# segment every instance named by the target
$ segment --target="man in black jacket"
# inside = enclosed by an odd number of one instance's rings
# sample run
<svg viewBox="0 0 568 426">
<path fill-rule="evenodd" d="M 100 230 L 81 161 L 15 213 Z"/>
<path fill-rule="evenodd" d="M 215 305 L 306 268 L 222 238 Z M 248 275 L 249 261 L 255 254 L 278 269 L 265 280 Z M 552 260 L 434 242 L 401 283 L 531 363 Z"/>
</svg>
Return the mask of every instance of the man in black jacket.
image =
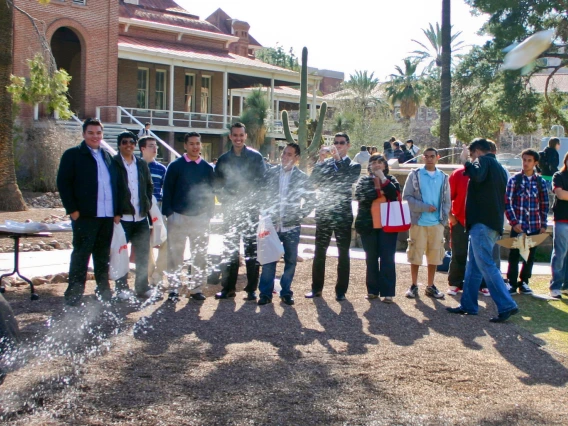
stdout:
<svg viewBox="0 0 568 426">
<path fill-rule="evenodd" d="M 335 134 L 334 145 L 330 151 L 332 158 L 325 159 L 325 149 L 320 152 L 320 159 L 313 170 L 310 180 L 319 191 L 318 202 L 316 209 L 316 226 L 315 249 L 312 271 L 312 291 L 306 294 L 305 298 L 321 297 L 324 284 L 326 253 L 329 246 L 332 234 L 335 233 L 337 247 L 339 252 L 336 287 L 336 299 L 340 301 L 345 300 L 345 294 L 348 288 L 350 269 L 349 249 L 351 241 L 351 232 L 353 220 L 352 205 L 352 187 L 359 177 L 361 172 L 361 165 L 351 161 L 347 154 L 350 147 L 349 137 L 345 132 Z"/>
<path fill-rule="evenodd" d="M 281 165 L 269 169 L 266 173 L 266 194 L 263 208 L 267 209 L 284 249 L 284 269 L 280 281 L 281 288 L 280 295 L 282 301 L 290 306 L 294 304 L 293 293 L 291 285 L 295 272 L 302 219 L 308 215 L 313 210 L 315 203 L 315 195 L 311 184 L 307 175 L 295 166 L 300 157 L 300 146 L 295 143 L 288 143 L 281 156 Z M 262 265 L 262 273 L 260 279 L 260 297 L 258 305 L 271 304 L 277 261 Z"/>
<path fill-rule="evenodd" d="M 459 306 L 455 308 L 446 308 L 450 313 L 476 315 L 478 311 L 478 292 L 482 279 L 485 280 L 491 296 L 497 307 L 498 315 L 489 321 L 494 322 L 502 322 L 518 312 L 518 308 L 508 291 L 500 271 L 493 259 L 493 248 L 503 231 L 507 174 L 503 167 L 497 162 L 495 155 L 490 152 L 490 145 L 486 139 L 476 139 L 468 146 L 472 162 L 466 162 L 464 175 L 470 176 L 467 193 L 466 204 L 466 228 L 469 233 L 468 259 L 465 274 L 463 292 Z"/>
<path fill-rule="evenodd" d="M 71 218 L 73 231 L 73 251 L 71 255 L 68 286 L 64 297 L 67 305 L 79 305 L 84 290 L 89 260 L 92 253 L 94 267 L 95 279 L 97 283 L 96 295 L 107 302 L 112 296 L 109 283 L 108 268 L 113 228 L 113 218 L 116 213 L 116 175 L 113 168 L 111 155 L 99 146 L 103 136 L 103 125 L 99 120 L 88 118 L 83 125 L 83 140 L 81 144 L 65 151 L 61 159 L 57 179 L 57 185 L 63 205 Z"/>
<path fill-rule="evenodd" d="M 236 123 L 231 126 L 229 137 L 232 143 L 232 149 L 220 156 L 215 168 L 217 194 L 223 208 L 223 218 L 225 246 L 225 256 L 222 267 L 222 291 L 215 295 L 215 299 L 224 299 L 235 296 L 235 291 L 239 265 L 239 247 L 241 238 L 243 238 L 247 276 L 247 285 L 244 290 L 247 294 L 246 300 L 257 300 L 256 291 L 258 287 L 259 273 L 259 267 L 256 257 L 257 253 L 256 232 L 258 226 L 260 193 L 262 187 L 266 166 L 263 158 L 259 152 L 250 148 L 245 145 L 247 137 L 245 126 L 241 123 Z"/>
<path fill-rule="evenodd" d="M 135 290 L 136 296 L 144 298 L 153 297 L 153 291 L 149 288 L 148 275 L 148 265 L 150 242 L 150 230 L 147 216 L 152 202 L 153 184 L 147 163 L 143 159 L 135 157 L 134 152 L 136 144 L 136 137 L 133 133 L 126 131 L 119 134 L 117 138 L 117 143 L 120 153 L 113 158 L 117 173 L 117 215 L 114 223 L 121 223 L 124 229 L 127 241 L 132 243 L 136 259 L 136 269 Z M 122 300 L 129 300 L 132 296 L 127 283 L 128 273 L 116 281 L 117 297 Z"/>
<path fill-rule="evenodd" d="M 540 170 L 542 178 L 546 180 L 549 190 L 552 190 L 552 178 L 554 174 L 558 171 L 559 164 L 560 162 L 558 150 L 560 149 L 560 139 L 556 137 L 551 137 L 548 142 L 548 146 L 544 150 L 539 153 L 539 163 L 538 167 Z"/>
</svg>

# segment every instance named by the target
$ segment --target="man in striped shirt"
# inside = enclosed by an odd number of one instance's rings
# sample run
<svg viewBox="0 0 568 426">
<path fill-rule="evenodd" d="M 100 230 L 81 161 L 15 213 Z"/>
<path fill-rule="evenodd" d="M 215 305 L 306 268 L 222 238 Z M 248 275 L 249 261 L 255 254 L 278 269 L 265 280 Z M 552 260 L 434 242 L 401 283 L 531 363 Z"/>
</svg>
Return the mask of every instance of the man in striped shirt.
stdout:
<svg viewBox="0 0 568 426">
<path fill-rule="evenodd" d="M 523 233 L 528 236 L 546 232 L 549 207 L 549 198 L 546 183 L 543 178 L 535 173 L 535 167 L 538 163 L 539 155 L 535 150 L 527 149 L 521 152 L 523 167 L 521 172 L 509 178 L 506 191 L 505 204 L 506 208 L 505 213 L 511 227 L 510 237 L 515 237 Z M 510 285 L 510 293 L 514 294 L 518 291 L 522 294 L 532 294 L 528 282 L 532 274 L 532 268 L 536 250 L 536 246 L 530 249 L 528 260 L 520 259 L 520 251 L 512 248 L 509 253 L 507 277 Z M 522 260 L 523 265 L 519 278 L 518 267 L 519 260 Z"/>
<path fill-rule="evenodd" d="M 161 210 L 162 199 L 163 195 L 163 185 L 166 172 L 166 167 L 162 164 L 156 161 L 157 153 L 157 142 L 155 138 L 151 136 L 143 136 L 138 140 L 139 147 L 142 154 L 142 158 L 147 162 L 150 172 L 154 189 L 153 194 L 158 202 L 158 206 Z M 158 284 L 167 266 L 167 240 L 159 248 L 158 258 L 156 261 L 152 247 L 150 250 L 149 260 L 148 264 L 149 268 L 149 277 L 153 284 Z"/>
</svg>

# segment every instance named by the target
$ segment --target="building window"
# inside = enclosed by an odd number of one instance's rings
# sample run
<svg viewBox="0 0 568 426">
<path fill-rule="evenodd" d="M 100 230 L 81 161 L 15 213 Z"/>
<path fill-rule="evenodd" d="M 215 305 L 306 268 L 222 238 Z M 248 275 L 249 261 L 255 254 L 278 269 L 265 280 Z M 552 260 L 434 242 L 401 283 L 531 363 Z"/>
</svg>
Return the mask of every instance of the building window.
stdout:
<svg viewBox="0 0 568 426">
<path fill-rule="evenodd" d="M 201 81 L 201 92 L 200 113 L 211 113 L 211 76 L 202 76 Z"/>
<path fill-rule="evenodd" d="M 142 109 L 148 109 L 148 68 L 138 68 L 137 77 L 137 108 Z"/>
<path fill-rule="evenodd" d="M 86 0 L 73 0 L 73 4 L 80 5 L 86 5 Z"/>
<path fill-rule="evenodd" d="M 185 87 L 184 110 L 188 112 L 194 111 L 195 107 L 194 105 L 195 93 L 195 74 L 185 74 Z"/>
<path fill-rule="evenodd" d="M 160 110 L 166 110 L 166 70 L 156 70 L 155 98 L 155 109 Z"/>
</svg>

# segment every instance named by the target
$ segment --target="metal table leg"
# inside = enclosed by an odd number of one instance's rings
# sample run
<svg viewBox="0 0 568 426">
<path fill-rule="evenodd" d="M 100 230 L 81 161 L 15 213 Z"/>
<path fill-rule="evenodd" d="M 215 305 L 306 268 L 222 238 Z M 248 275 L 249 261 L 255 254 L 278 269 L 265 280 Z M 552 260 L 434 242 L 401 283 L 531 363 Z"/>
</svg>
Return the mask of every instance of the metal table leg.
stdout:
<svg viewBox="0 0 568 426">
<path fill-rule="evenodd" d="M 19 244 L 20 236 L 18 235 L 9 236 L 14 239 L 15 244 L 14 251 L 14 270 L 10 273 L 4 274 L 0 276 L 0 293 L 5 293 L 5 288 L 2 284 L 2 280 L 6 277 L 11 276 L 15 274 L 28 283 L 30 287 L 31 296 L 30 297 L 32 301 L 39 299 L 39 295 L 35 293 L 34 286 L 31 280 L 23 276 L 19 271 Z"/>
</svg>

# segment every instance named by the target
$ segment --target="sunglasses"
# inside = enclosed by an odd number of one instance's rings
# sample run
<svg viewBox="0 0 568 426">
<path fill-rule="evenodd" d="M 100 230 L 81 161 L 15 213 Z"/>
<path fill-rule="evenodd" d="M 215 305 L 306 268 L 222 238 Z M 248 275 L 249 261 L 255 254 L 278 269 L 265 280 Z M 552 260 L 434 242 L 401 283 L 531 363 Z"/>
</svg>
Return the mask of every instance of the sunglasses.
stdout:
<svg viewBox="0 0 568 426">
<path fill-rule="evenodd" d="M 348 143 L 345 141 L 334 141 L 334 145 L 345 145 Z"/>
<path fill-rule="evenodd" d="M 126 144 L 136 145 L 136 141 L 131 139 L 124 139 L 121 141 L 121 145 L 128 145 Z"/>
</svg>

